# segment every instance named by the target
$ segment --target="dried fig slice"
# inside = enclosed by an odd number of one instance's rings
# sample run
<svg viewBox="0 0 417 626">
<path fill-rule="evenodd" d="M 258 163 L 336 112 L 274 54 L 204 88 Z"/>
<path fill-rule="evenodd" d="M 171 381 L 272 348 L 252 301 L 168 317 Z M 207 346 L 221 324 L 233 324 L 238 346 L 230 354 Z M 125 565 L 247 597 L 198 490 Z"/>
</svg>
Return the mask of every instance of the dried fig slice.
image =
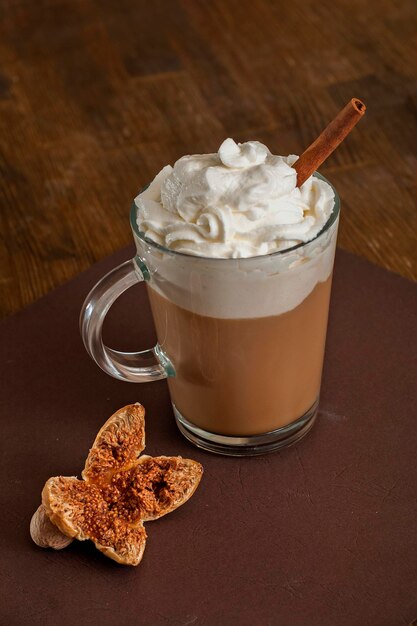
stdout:
<svg viewBox="0 0 417 626">
<path fill-rule="evenodd" d="M 84 479 L 92 481 L 106 479 L 109 473 L 118 471 L 131 465 L 145 448 L 145 428 L 144 421 L 145 411 L 142 405 L 138 403 L 122 408 L 112 415 L 100 430 L 88 455 L 82 475 Z"/>
<path fill-rule="evenodd" d="M 64 534 L 51 522 L 43 504 L 41 504 L 32 517 L 30 524 L 30 534 L 32 539 L 39 547 L 48 548 L 52 548 L 56 550 L 60 550 L 66 548 L 74 539 Z"/>
<path fill-rule="evenodd" d="M 151 487 L 155 505 L 144 510 L 142 517 L 143 521 L 149 521 L 157 519 L 171 512 L 183 504 L 192 496 L 200 481 L 202 474 L 202 466 L 198 463 L 192 460 L 179 457 L 168 457 L 164 456 L 156 457 L 150 457 L 143 455 L 139 460 L 139 465 L 146 469 L 145 475 L 151 480 Z"/>
<path fill-rule="evenodd" d="M 133 522 L 125 518 L 117 505 L 117 501 L 112 501 L 114 494 L 108 489 L 103 490 L 95 484 L 71 477 L 55 477 L 48 480 L 42 492 L 42 501 L 51 522 L 64 534 L 82 541 L 88 539 L 92 540 L 100 551 L 117 562 L 125 564 L 136 565 L 140 562 L 146 545 L 146 533 L 139 515 Z"/>
<path fill-rule="evenodd" d="M 42 493 L 42 503 L 51 522 L 65 535 L 82 540 L 93 538 L 90 526 L 93 513 L 97 516 L 97 522 L 99 522 L 100 512 L 104 502 L 99 488 L 75 477 L 58 476 L 49 478 L 44 487 Z"/>
</svg>

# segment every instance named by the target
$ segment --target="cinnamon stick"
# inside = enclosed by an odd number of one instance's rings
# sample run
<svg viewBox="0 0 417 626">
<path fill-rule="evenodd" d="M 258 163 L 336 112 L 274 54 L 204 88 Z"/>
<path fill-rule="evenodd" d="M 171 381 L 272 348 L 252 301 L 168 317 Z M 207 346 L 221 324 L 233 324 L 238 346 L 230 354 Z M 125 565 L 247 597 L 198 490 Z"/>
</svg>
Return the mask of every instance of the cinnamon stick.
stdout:
<svg viewBox="0 0 417 626">
<path fill-rule="evenodd" d="M 314 142 L 307 148 L 293 165 L 294 168 L 297 172 L 297 186 L 300 187 L 318 168 L 339 145 L 362 117 L 366 110 L 365 104 L 357 98 L 353 98 L 338 114 L 330 123 Z"/>
</svg>

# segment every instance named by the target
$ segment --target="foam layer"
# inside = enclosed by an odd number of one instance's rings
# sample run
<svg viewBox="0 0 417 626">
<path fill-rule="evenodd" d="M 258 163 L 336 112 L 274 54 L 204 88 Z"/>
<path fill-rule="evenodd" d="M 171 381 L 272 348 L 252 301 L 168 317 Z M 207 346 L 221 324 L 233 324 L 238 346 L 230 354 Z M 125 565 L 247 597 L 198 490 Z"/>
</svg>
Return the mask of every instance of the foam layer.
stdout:
<svg viewBox="0 0 417 626">
<path fill-rule="evenodd" d="M 163 296 L 181 307 L 199 314 L 213 317 L 234 319 L 253 318 L 282 314 L 298 306 L 311 292 L 318 282 L 324 282 L 332 272 L 337 233 L 337 220 L 328 231 L 313 241 L 293 252 L 246 259 L 235 259 L 219 260 L 161 252 L 143 242 L 137 238 L 138 252 L 150 271 L 150 286 Z"/>
</svg>

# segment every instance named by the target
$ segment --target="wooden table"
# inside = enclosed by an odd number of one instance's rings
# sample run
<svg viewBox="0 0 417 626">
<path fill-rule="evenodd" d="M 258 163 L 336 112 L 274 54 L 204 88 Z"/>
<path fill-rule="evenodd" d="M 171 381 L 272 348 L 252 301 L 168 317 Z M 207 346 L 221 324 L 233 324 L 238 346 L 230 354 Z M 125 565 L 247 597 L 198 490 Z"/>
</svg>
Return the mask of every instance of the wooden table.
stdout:
<svg viewBox="0 0 417 626">
<path fill-rule="evenodd" d="M 277 154 L 300 153 L 352 95 L 363 99 L 368 107 L 366 117 L 321 170 L 335 184 L 343 200 L 340 246 L 410 278 L 417 279 L 416 145 L 417 63 L 415 0 L 319 0 L 116 0 L 45 0 L 41 3 L 18 0 L 3 0 L 0 24 L 0 155 L 2 178 L 0 197 L 3 245 L 0 252 L 1 315 L 11 314 L 131 240 L 127 216 L 133 196 L 167 163 L 172 163 L 183 154 L 215 151 L 227 135 L 239 141 L 258 138 Z"/>
</svg>

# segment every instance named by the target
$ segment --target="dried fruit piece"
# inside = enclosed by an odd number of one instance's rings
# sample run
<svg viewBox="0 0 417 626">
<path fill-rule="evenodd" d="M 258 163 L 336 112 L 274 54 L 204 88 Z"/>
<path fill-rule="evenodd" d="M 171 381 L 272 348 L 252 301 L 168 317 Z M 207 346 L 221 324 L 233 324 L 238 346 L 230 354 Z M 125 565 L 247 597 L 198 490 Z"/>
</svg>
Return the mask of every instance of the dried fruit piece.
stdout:
<svg viewBox="0 0 417 626">
<path fill-rule="evenodd" d="M 141 404 L 137 403 L 122 408 L 112 415 L 103 426 L 98 433 L 92 447 L 89 452 L 82 475 L 85 480 L 95 481 L 108 478 L 107 475 L 119 470 L 127 468 L 130 464 L 135 462 L 145 447 L 145 424 L 144 420 L 145 410 Z"/>
<path fill-rule="evenodd" d="M 58 550 L 65 548 L 74 540 L 62 533 L 50 520 L 42 503 L 32 517 L 30 524 L 30 534 L 33 541 L 39 546 L 45 548 L 49 547 Z"/>
<path fill-rule="evenodd" d="M 120 563 L 138 565 L 143 555 L 147 536 L 142 523 L 156 519 L 170 512 L 188 500 L 197 488 L 202 475 L 202 466 L 197 462 L 179 457 L 152 457 L 145 455 L 139 457 L 145 446 L 144 409 L 139 403 L 119 409 L 106 423 L 99 432 L 89 453 L 82 476 L 84 481 L 73 477 L 53 477 L 47 481 L 42 492 L 42 502 L 51 523 L 67 536 L 82 540 L 91 539 L 99 550 L 107 556 Z"/>
</svg>

